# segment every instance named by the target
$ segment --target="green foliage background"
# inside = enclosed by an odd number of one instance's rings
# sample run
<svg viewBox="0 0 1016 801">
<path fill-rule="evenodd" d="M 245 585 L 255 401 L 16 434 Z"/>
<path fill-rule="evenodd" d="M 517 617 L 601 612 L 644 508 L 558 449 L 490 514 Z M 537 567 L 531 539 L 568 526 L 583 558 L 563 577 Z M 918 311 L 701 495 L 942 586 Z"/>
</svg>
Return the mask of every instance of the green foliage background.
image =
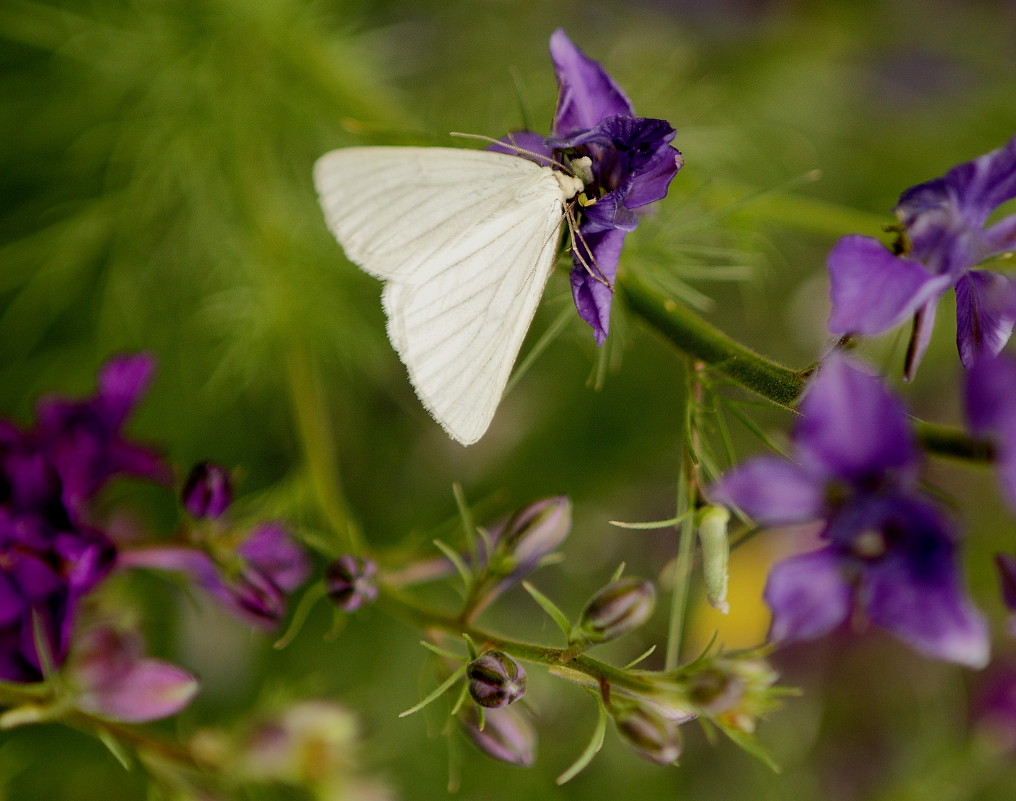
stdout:
<svg viewBox="0 0 1016 801">
<path fill-rule="evenodd" d="M 430 540 L 455 517 L 451 482 L 461 482 L 481 521 L 548 494 L 569 494 L 577 519 L 563 564 L 538 575 L 538 585 L 571 611 L 602 584 L 619 561 L 652 578 L 674 551 L 673 533 L 620 533 L 605 521 L 665 519 L 673 513 L 680 438 L 683 361 L 619 306 L 610 343 L 601 353 L 575 316 L 504 401 L 488 437 L 467 450 L 450 441 L 421 409 L 385 336 L 378 284 L 348 263 L 322 223 L 310 179 L 312 161 L 330 148 L 361 144 L 446 144 L 452 130 L 495 136 L 524 124 L 546 131 L 556 96 L 546 39 L 558 25 L 613 74 L 642 114 L 672 121 L 687 164 L 658 210 L 629 240 L 621 269 L 644 272 L 743 342 L 795 368 L 811 363 L 826 347 L 824 254 L 842 233 L 879 234 L 899 191 L 1004 143 L 1016 129 L 1016 6 L 1002 0 L 861 0 L 857 2 L 467 0 L 84 0 L 0 3 L 0 411 L 25 422 L 39 391 L 89 392 L 99 363 L 116 351 L 150 350 L 159 360 L 158 380 L 133 425 L 138 437 L 159 443 L 180 468 L 207 457 L 239 470 L 241 503 L 254 515 L 281 514 L 324 551 L 340 552 L 348 524 L 385 553 Z M 974 747 L 968 709 L 980 677 L 922 660 L 874 633 L 863 639 L 823 642 L 776 656 L 786 682 L 806 691 L 759 730 L 785 769 L 778 776 L 728 743 L 709 744 L 691 732 L 680 768 L 656 769 L 612 739 L 588 771 L 562 789 L 552 781 L 585 744 L 595 714 L 584 693 L 536 675 L 531 693 L 543 742 L 537 766 L 528 772 L 492 763 L 460 744 L 462 798 L 909 799 L 1012 798 L 1016 769 Z M 318 607 L 294 644 L 281 652 L 206 609 L 195 612 L 162 584 L 141 582 L 124 589 L 159 652 L 202 674 L 206 691 L 168 732 L 229 724 L 252 709 L 310 696 L 334 698 L 358 712 L 366 735 L 358 760 L 406 799 L 445 798 L 449 760 L 436 716 L 395 717 L 434 683 L 416 632 L 369 609 L 329 641 L 330 612 Z M 0 734 L 0 776 L 11 799 L 144 799 L 143 777 L 126 773 L 90 738 L 52 726 Z M 1014 546 L 1016 526 L 998 502 L 988 471 L 935 463 L 930 479 L 961 501 L 971 534 L 968 562 L 974 594 L 999 624 L 1002 618 L 989 560 L 990 551 Z M 905 392 L 921 417 L 959 423 L 951 316 L 944 310 L 923 375 Z M 551 639 L 530 599 L 513 593 L 488 618 L 511 634 Z M 168 499 L 134 487 L 121 493 L 151 529 L 164 534 L 172 522 Z M 570 301 L 564 271 L 553 277 L 529 341 L 546 331 Z M 863 349 L 895 377 L 903 346 L 891 336 Z M 790 416 L 763 409 L 758 424 L 779 438 Z M 667 625 L 662 613 L 641 639 L 661 642 Z M 742 455 L 763 447 L 742 430 L 736 438 Z M 263 789 L 249 798 L 296 798 L 295 791 Z M 625 641 L 618 660 L 634 657 L 641 643 Z"/>
</svg>

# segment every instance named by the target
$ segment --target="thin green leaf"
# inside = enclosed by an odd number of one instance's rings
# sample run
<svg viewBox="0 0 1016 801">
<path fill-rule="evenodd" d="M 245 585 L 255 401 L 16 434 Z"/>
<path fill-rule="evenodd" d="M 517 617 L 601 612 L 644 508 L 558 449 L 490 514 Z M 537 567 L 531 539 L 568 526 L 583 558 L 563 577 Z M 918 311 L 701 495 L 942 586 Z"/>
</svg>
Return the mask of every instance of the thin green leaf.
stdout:
<svg viewBox="0 0 1016 801">
<path fill-rule="evenodd" d="M 467 544 L 468 549 L 472 557 L 473 565 L 477 564 L 477 549 L 476 540 L 477 532 L 471 510 L 468 505 L 461 484 L 454 482 L 452 486 L 453 493 L 459 513 L 463 528 Z M 466 581 L 468 586 L 469 580 Z"/>
<path fill-rule="evenodd" d="M 433 543 L 449 560 L 453 565 L 467 588 L 472 584 L 473 578 L 472 574 L 469 568 L 458 553 L 440 539 L 434 539 Z"/>
<path fill-rule="evenodd" d="M 622 528 L 634 530 L 654 530 L 674 527 L 694 510 L 688 510 L 683 513 L 673 518 L 661 521 L 639 522 L 627 522 L 611 520 L 609 524 Z"/>
<path fill-rule="evenodd" d="M 420 645 L 438 656 L 456 661 L 460 661 L 463 656 L 439 647 L 427 641 L 420 641 Z"/>
<path fill-rule="evenodd" d="M 613 583 L 619 580 L 623 574 L 626 566 L 624 562 L 621 562 L 616 569 L 613 574 L 611 578 L 609 583 Z"/>
<path fill-rule="evenodd" d="M 728 407 L 729 412 L 771 450 L 780 455 L 789 458 L 788 454 L 779 446 L 752 420 L 746 415 L 734 406 L 732 405 Z"/>
<path fill-rule="evenodd" d="M 310 586 L 300 599 L 294 611 L 288 628 L 284 634 L 274 642 L 273 648 L 278 649 L 284 648 L 292 641 L 302 628 L 314 605 L 326 595 L 326 588 L 323 581 Z"/>
<path fill-rule="evenodd" d="M 558 626 L 567 638 L 570 634 L 571 630 L 571 625 L 567 617 L 561 609 L 548 598 L 527 581 L 523 581 L 522 586 Z"/>
<path fill-rule="evenodd" d="M 586 768 L 602 747 L 605 736 L 607 721 L 607 713 L 601 704 L 599 710 L 599 717 L 591 739 L 584 750 L 572 765 L 556 778 L 556 784 L 560 786 L 568 782 Z"/>
<path fill-rule="evenodd" d="M 468 695 L 468 684 L 463 682 L 458 697 L 455 703 L 454 703 L 450 712 L 450 716 L 453 717 L 458 714 Z"/>
<path fill-rule="evenodd" d="M 432 692 L 417 704 L 410 708 L 400 713 L 397 717 L 402 718 L 414 713 L 422 709 L 441 696 L 457 682 L 465 673 L 467 665 L 463 665 L 455 671 L 440 685 Z"/>
<path fill-rule="evenodd" d="M 719 726 L 720 730 L 739 747 L 765 764 L 775 773 L 781 773 L 781 768 L 774 758 L 762 744 L 752 735 L 737 729 Z"/>
<path fill-rule="evenodd" d="M 503 396 L 507 395 L 528 371 L 543 352 L 560 334 L 569 323 L 574 313 L 574 309 L 569 305 L 563 309 L 543 334 L 533 346 L 515 369 L 505 388 Z"/>
<path fill-rule="evenodd" d="M 654 644 L 635 659 L 624 666 L 622 670 L 628 670 L 634 667 L 650 656 L 656 650 L 657 646 Z"/>
<path fill-rule="evenodd" d="M 125 771 L 131 771 L 133 766 L 130 754 L 126 747 L 109 731 L 104 728 L 98 728 L 96 734 L 98 738 Z"/>
</svg>

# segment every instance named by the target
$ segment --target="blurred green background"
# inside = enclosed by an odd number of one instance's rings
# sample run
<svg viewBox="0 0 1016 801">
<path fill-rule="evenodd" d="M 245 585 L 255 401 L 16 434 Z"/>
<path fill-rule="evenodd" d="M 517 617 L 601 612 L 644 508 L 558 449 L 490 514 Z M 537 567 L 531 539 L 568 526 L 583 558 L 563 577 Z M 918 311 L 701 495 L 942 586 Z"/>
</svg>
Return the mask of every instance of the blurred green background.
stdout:
<svg viewBox="0 0 1016 801">
<path fill-rule="evenodd" d="M 456 513 L 450 485 L 460 481 L 481 522 L 543 496 L 565 493 L 575 502 L 576 522 L 564 563 L 538 575 L 537 584 L 572 612 L 625 560 L 629 572 L 654 577 L 676 549 L 672 532 L 621 532 L 607 520 L 661 520 L 673 515 L 683 399 L 682 358 L 619 305 L 604 352 L 574 315 L 505 401 L 487 437 L 467 450 L 452 442 L 422 410 L 385 335 L 379 284 L 350 265 L 324 226 L 311 185 L 311 164 L 327 149 L 356 144 L 447 144 L 452 130 L 495 136 L 526 124 L 546 132 L 557 93 L 546 42 L 559 25 L 623 86 L 640 114 L 670 120 L 687 163 L 656 212 L 628 239 L 621 269 L 643 270 L 732 335 L 794 368 L 815 361 L 826 346 L 824 254 L 842 233 L 879 234 L 900 191 L 1004 143 L 1016 130 L 1016 4 L 1002 0 L 866 0 L 837 2 L 704 0 L 593 2 L 562 0 L 106 0 L 50 2 L 1 1 L 0 6 L 0 412 L 26 422 L 39 391 L 87 393 L 100 363 L 115 351 L 151 350 L 159 359 L 158 379 L 132 426 L 138 437 L 160 444 L 182 471 L 198 459 L 213 459 L 238 470 L 240 503 L 258 516 L 278 515 L 337 553 L 348 521 L 379 551 L 428 542 Z M 776 654 L 785 682 L 805 690 L 759 730 L 784 770 L 778 775 L 726 742 L 711 745 L 690 725 L 681 767 L 660 769 L 636 758 L 612 734 L 589 770 L 561 789 L 552 780 L 582 749 L 596 715 L 584 693 L 533 671 L 531 697 L 543 741 L 537 765 L 528 772 L 491 762 L 460 742 L 461 798 L 917 799 L 1009 799 L 1016 790 L 1016 756 L 983 746 L 970 715 L 983 676 L 921 659 L 873 632 L 865 638 L 833 639 Z M 292 645 L 282 651 L 208 609 L 195 610 L 164 584 L 137 580 L 118 590 L 137 608 L 155 650 L 201 674 L 205 692 L 167 733 L 234 722 L 255 709 L 309 696 L 335 699 L 358 713 L 365 737 L 356 760 L 402 799 L 445 798 L 449 752 L 436 718 L 395 716 L 435 682 L 415 631 L 368 609 L 329 641 L 330 612 L 320 606 Z M 143 775 L 124 772 L 98 743 L 53 726 L 0 734 L 0 775 L 10 799 L 142 799 Z M 1015 529 L 986 470 L 936 462 L 928 478 L 955 500 L 971 534 L 967 559 L 974 595 L 997 623 L 999 660 L 1016 651 L 1005 639 L 989 554 L 1016 545 Z M 764 637 L 767 616 L 757 600 L 766 565 L 781 546 L 776 534 L 734 559 L 731 619 L 697 613 L 692 633 L 701 646 L 719 624 L 725 645 L 754 645 Z M 952 318 L 946 309 L 916 385 L 902 389 L 918 414 L 939 422 L 960 422 Z M 552 640 L 528 597 L 513 591 L 484 620 L 508 634 Z M 121 497 L 154 532 L 166 533 L 170 502 L 156 492 L 130 488 Z M 529 341 L 534 342 L 570 304 L 565 270 L 552 277 Z M 896 377 L 904 342 L 892 334 L 861 351 Z M 665 635 L 662 611 L 650 628 L 615 653 L 622 663 Z M 790 421 L 785 413 L 750 409 L 758 424 L 779 438 Z M 261 788 L 239 798 L 300 798 L 294 790 Z M 762 448 L 742 427 L 734 434 L 742 455 Z"/>
</svg>

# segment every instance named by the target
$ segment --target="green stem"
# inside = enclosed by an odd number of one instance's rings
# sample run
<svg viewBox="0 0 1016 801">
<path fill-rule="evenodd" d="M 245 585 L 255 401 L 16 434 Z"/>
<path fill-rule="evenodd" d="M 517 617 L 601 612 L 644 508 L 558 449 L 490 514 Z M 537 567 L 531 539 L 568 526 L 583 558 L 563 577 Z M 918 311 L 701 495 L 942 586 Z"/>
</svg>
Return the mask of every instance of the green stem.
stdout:
<svg viewBox="0 0 1016 801">
<path fill-rule="evenodd" d="M 740 344 L 684 306 L 665 296 L 630 273 L 619 275 L 617 285 L 631 310 L 684 354 L 702 362 L 750 391 L 778 405 L 793 409 L 813 368 L 796 371 L 772 361 Z M 918 421 L 914 428 L 919 441 L 926 451 L 936 455 L 977 462 L 991 462 L 995 451 L 989 442 L 968 436 L 962 429 Z"/>
<path fill-rule="evenodd" d="M 552 666 L 564 666 L 588 676 L 597 683 L 602 682 L 637 693 L 651 693 L 655 688 L 640 677 L 584 654 L 579 654 L 572 648 L 557 648 L 539 645 L 500 636 L 464 621 L 460 617 L 420 604 L 409 596 L 389 586 L 384 586 L 378 603 L 386 612 L 423 631 L 438 630 L 455 637 L 467 635 L 475 642 L 504 652 L 520 660 Z"/>
<path fill-rule="evenodd" d="M 682 305 L 664 296 L 630 273 L 620 275 L 617 284 L 630 309 L 684 353 L 704 363 L 742 386 L 775 403 L 787 407 L 792 407 L 803 389 L 809 370 L 795 371 L 771 361 L 740 344 Z"/>
<path fill-rule="evenodd" d="M 319 505 L 329 525 L 342 540 L 342 547 L 356 553 L 362 552 L 363 546 L 359 533 L 349 517 L 343 492 L 340 471 L 335 454 L 331 423 L 316 370 L 308 353 L 300 347 L 293 347 L 287 352 L 285 360 L 293 408 L 312 486 Z"/>
</svg>

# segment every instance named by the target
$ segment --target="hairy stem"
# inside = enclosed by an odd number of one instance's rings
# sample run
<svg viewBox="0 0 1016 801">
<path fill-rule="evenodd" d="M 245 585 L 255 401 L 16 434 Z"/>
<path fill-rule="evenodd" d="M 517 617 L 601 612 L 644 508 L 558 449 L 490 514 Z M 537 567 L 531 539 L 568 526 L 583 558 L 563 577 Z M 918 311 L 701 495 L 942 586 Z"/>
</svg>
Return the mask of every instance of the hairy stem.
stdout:
<svg viewBox="0 0 1016 801">
<path fill-rule="evenodd" d="M 811 367 L 796 371 L 772 361 L 737 342 L 686 307 L 667 297 L 630 273 L 619 274 L 617 285 L 630 310 L 683 353 L 699 361 L 753 393 L 778 405 L 788 408 L 794 407 L 811 372 Z M 962 429 L 916 421 L 913 429 L 921 444 L 928 453 L 976 462 L 988 462 L 994 459 L 994 450 L 990 442 L 968 436 Z"/>
</svg>

